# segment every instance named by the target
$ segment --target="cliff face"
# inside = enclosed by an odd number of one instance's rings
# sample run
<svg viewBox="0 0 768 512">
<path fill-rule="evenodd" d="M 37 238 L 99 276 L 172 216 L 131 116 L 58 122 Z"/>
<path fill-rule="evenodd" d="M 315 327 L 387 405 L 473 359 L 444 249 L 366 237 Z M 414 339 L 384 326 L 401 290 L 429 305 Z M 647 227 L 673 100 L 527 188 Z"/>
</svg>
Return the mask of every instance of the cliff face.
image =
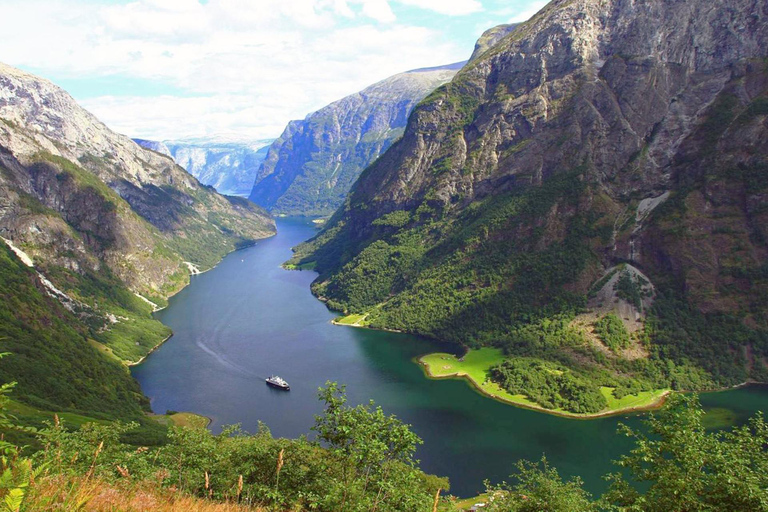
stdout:
<svg viewBox="0 0 768 512">
<path fill-rule="evenodd" d="M 299 121 L 291 121 L 281 136 L 271 146 L 264 162 L 257 173 L 250 199 L 260 205 L 277 213 L 315 215 L 327 215 L 336 210 L 342 203 L 349 189 L 363 169 L 372 162 L 401 135 L 409 114 L 415 105 L 438 86 L 450 80 L 463 63 L 412 71 L 391 77 L 331 104 Z"/>
<path fill-rule="evenodd" d="M 221 194 L 240 196 L 249 196 L 258 170 L 266 157 L 269 146 L 273 141 L 268 140 L 249 142 L 237 142 L 213 139 L 166 140 L 162 142 L 134 139 L 140 146 L 171 156 L 177 164 L 185 169 L 202 183 L 213 187 Z"/>
<path fill-rule="evenodd" d="M 716 352 L 721 359 L 761 344 L 765 333 L 750 328 L 766 325 L 768 186 L 768 6 L 760 1 L 704 2 L 568 0 L 552 2 L 526 23 L 499 29 L 508 34 L 483 51 L 483 45 L 451 82 L 437 89 L 414 110 L 402 139 L 365 171 L 351 191 L 346 207 L 338 212 L 321 235 L 298 251 L 296 260 L 316 262 L 321 275 L 314 290 L 340 310 L 367 311 L 373 325 L 409 330 L 467 343 L 505 343 L 524 326 L 586 307 L 597 317 L 612 309 L 595 297 L 633 304 L 634 308 L 615 307 L 628 331 L 649 332 L 643 320 L 658 287 L 666 305 L 672 301 L 702 322 L 727 319 L 751 332 L 737 342 L 722 338 L 694 349 L 699 333 L 689 333 L 688 346 L 660 347 L 668 332 L 655 332 L 658 356 Z M 635 287 L 635 301 L 611 277 L 620 270 Z M 748 368 L 764 371 L 750 351 Z M 591 320 L 579 317 L 569 329 Z M 583 336 L 595 338 L 588 324 Z M 650 348 L 637 346 L 636 357 Z"/>
<path fill-rule="evenodd" d="M 92 251 L 136 292 L 165 296 L 172 275 L 179 271 L 182 258 L 203 266 L 209 266 L 238 243 L 265 237 L 274 232 L 273 224 L 263 211 L 243 201 L 232 201 L 203 186 L 169 158 L 142 148 L 126 137 L 114 133 L 75 103 L 69 95 L 51 83 L 3 65 L 0 70 L 0 156 L 4 170 L 2 184 L 6 206 L 0 222 L 0 230 L 12 241 L 28 245 L 33 257 L 61 258 L 59 247 L 46 243 L 52 235 L 74 230 L 86 251 Z M 31 227 L 36 221 L 28 217 L 27 202 L 48 210 L 42 215 L 47 223 L 66 223 L 58 229 L 39 230 Z M 190 245 L 195 239 L 213 241 L 209 256 Z M 158 256 L 156 249 L 164 245 L 177 249 Z"/>
<path fill-rule="evenodd" d="M 66 321 L 79 321 L 80 332 L 123 361 L 135 361 L 169 334 L 168 329 L 149 316 L 152 301 L 159 305 L 188 282 L 190 270 L 198 267 L 211 268 L 226 252 L 274 233 L 274 224 L 264 211 L 246 200 L 222 197 L 180 168 L 168 157 L 142 148 L 126 137 L 114 133 L 81 107 L 65 92 L 49 82 L 0 63 L 0 236 L 33 266 L 41 292 L 61 302 L 73 317 Z M 25 308 L 46 315 L 26 294 L 4 294 L 4 305 Z M 1 341 L 3 348 L 30 358 L 41 357 L 17 346 L 10 336 Z M 27 367 L 24 363 L 2 360 L 2 366 Z M 42 326 L 36 323 L 26 326 L 31 333 Z"/>
</svg>

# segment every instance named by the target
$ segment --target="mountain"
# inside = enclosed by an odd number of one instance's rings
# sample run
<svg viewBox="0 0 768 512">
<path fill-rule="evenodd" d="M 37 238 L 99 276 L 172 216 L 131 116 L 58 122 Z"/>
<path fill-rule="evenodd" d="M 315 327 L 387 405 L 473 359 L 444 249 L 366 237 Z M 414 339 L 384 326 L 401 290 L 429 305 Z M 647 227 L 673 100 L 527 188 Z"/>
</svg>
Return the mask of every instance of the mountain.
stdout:
<svg viewBox="0 0 768 512">
<path fill-rule="evenodd" d="M 225 253 L 275 233 L 274 223 L 264 211 L 244 199 L 223 197 L 201 184 L 166 156 L 141 148 L 127 137 L 113 133 L 53 83 L 0 63 L 0 234 L 5 242 L 0 253 L 0 317 L 0 351 L 14 354 L 0 360 L 0 382 L 18 381 L 24 401 L 41 407 L 115 414 L 138 410 L 147 402 L 122 363 L 136 362 L 171 334 L 169 330 L 149 314 L 189 282 L 189 273 L 213 267 Z"/>
<path fill-rule="evenodd" d="M 138 139 L 134 139 L 140 146 L 171 156 L 176 163 L 185 169 L 202 183 L 213 187 L 222 194 L 241 196 L 248 196 L 253 186 L 257 171 L 265 159 L 272 140 L 246 141 L 231 141 L 212 138 L 214 139 L 198 139 L 168 140 L 160 142 Z"/>
<path fill-rule="evenodd" d="M 291 121 L 283 133 L 270 147 L 266 159 L 259 169 L 249 199 L 275 213 L 307 215 L 329 215 L 338 208 L 360 172 L 401 136 L 410 112 L 416 104 L 437 87 L 451 79 L 464 63 L 458 63 L 445 66 L 415 70 L 395 75 L 354 94 L 337 101 L 309 115 L 302 121 Z"/>
<path fill-rule="evenodd" d="M 615 387 L 613 399 L 648 388 L 703 389 L 768 378 L 768 41 L 768 6 L 759 1 L 557 0 L 481 52 L 447 84 L 440 87 L 414 109 L 402 138 L 361 174 L 344 205 L 315 239 L 297 249 L 293 265 L 314 266 L 320 274 L 312 290 L 336 310 L 367 315 L 364 322 L 372 326 L 414 332 L 471 346 L 499 345 L 511 359 L 493 371 L 494 379 L 511 392 L 534 397 L 541 406 L 589 413 L 605 407 L 604 386 Z"/>
<path fill-rule="evenodd" d="M 173 158 L 173 156 L 168 146 L 163 142 L 144 139 L 133 138 L 132 140 L 140 146 L 146 149 L 154 151 Z"/>
</svg>

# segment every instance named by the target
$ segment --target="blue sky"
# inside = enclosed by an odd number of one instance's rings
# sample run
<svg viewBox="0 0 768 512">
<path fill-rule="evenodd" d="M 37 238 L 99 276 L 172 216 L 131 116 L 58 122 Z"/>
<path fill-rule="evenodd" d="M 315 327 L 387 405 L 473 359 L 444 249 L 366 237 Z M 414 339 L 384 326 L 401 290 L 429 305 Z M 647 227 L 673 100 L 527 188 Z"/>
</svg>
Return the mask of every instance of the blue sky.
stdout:
<svg viewBox="0 0 768 512">
<path fill-rule="evenodd" d="M 477 38 L 484 30 L 498 24 L 527 19 L 544 5 L 544 1 L 454 0 L 3 0 L 3 29 L 0 33 L 0 60 L 54 81 L 112 128 L 127 135 L 160 140 L 217 136 L 244 139 L 274 138 L 280 134 L 286 123 L 397 72 L 466 60 Z"/>
</svg>

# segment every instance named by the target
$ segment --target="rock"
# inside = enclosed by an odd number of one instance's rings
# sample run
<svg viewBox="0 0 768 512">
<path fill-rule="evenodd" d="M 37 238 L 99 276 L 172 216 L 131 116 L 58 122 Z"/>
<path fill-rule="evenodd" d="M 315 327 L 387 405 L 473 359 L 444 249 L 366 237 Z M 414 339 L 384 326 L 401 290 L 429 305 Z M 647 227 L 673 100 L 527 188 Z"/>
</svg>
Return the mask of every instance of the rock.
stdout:
<svg viewBox="0 0 768 512">
<path fill-rule="evenodd" d="M 341 205 L 346 194 L 363 169 L 373 161 L 401 136 L 409 115 L 415 105 L 441 84 L 449 80 L 464 63 L 415 70 L 393 76 L 331 104 L 309 115 L 302 121 L 291 121 L 283 133 L 271 146 L 264 162 L 257 173 L 250 199 L 275 213 L 310 215 L 329 215 Z"/>
<path fill-rule="evenodd" d="M 161 142 L 133 139 L 139 144 L 172 157 L 177 164 L 185 169 L 202 183 L 213 187 L 222 194 L 248 197 L 253 186 L 257 171 L 266 157 L 269 146 L 274 140 L 244 141 L 234 141 L 216 138 L 202 139 L 168 140 Z"/>
</svg>

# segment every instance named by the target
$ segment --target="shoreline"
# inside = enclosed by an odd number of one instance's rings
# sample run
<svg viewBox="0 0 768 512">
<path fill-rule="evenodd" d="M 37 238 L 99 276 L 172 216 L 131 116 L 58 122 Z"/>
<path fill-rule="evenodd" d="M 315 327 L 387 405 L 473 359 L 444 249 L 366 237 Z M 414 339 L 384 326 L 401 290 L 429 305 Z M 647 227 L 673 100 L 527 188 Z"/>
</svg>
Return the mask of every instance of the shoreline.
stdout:
<svg viewBox="0 0 768 512">
<path fill-rule="evenodd" d="M 263 238 L 254 240 L 250 243 L 242 247 L 236 248 L 224 254 L 216 264 L 205 270 L 192 273 L 190 267 L 189 282 L 166 299 L 167 302 L 174 296 L 192 284 L 192 277 L 198 275 L 205 273 L 214 269 L 228 256 L 236 252 L 254 247 L 259 242 L 273 237 L 277 235 L 277 228 L 274 233 Z M 172 332 L 157 344 L 137 361 L 129 362 L 123 360 L 123 364 L 130 370 L 133 367 L 141 364 L 154 352 L 173 337 L 174 333 Z M 191 414 L 201 418 L 205 418 L 207 422 L 204 428 L 208 428 L 213 421 L 210 417 L 198 414 L 192 411 L 182 411 L 185 413 Z M 156 312 L 167 308 L 169 304 L 163 307 L 155 307 L 150 315 L 153 319 Z M 146 298 L 137 293 L 135 294 L 148 303 L 154 304 Z M 142 395 L 146 396 L 142 389 Z"/>
<path fill-rule="evenodd" d="M 419 365 L 423 372 L 425 377 L 432 380 L 458 379 L 467 381 L 473 390 L 484 397 L 504 404 L 544 413 L 569 419 L 584 420 L 597 419 L 625 414 L 640 413 L 660 409 L 664 405 L 672 390 L 666 390 L 654 401 L 646 405 L 615 409 L 588 414 L 573 413 L 561 411 L 556 411 L 536 405 L 518 402 L 490 394 L 485 390 L 472 378 L 464 372 L 458 372 L 448 375 L 437 376 L 432 374 L 427 364 L 421 359 L 431 354 L 423 354 L 412 359 L 414 363 Z M 351 327 L 403 334 L 413 334 L 402 331 L 383 328 L 375 328 L 357 323 L 341 323 L 335 317 L 331 322 L 335 326 Z M 750 381 L 737 385 L 740 387 L 750 385 Z M 468 347 L 463 347 L 465 354 L 469 351 Z M 726 388 L 718 391 L 724 391 L 732 388 Z M 344 318 L 349 315 L 345 315 L 337 318 Z"/>
<path fill-rule="evenodd" d="M 250 244 L 243 247 L 237 248 L 223 255 L 221 259 L 216 264 L 205 270 L 194 272 L 189 274 L 190 280 L 187 284 L 166 298 L 167 302 L 174 296 L 192 284 L 192 277 L 203 274 L 217 268 L 223 259 L 236 252 L 250 248 L 254 246 L 260 241 L 276 236 L 277 232 L 274 234 L 261 239 L 255 240 Z M 172 333 L 162 340 L 137 361 L 129 362 L 124 361 L 124 364 L 129 368 L 140 364 L 155 351 L 171 338 L 175 334 L 171 332 Z M 135 292 L 135 295 L 145 301 L 155 306 L 150 316 L 154 318 L 154 314 L 167 308 L 168 306 L 159 307 L 147 298 Z"/>
<path fill-rule="evenodd" d="M 768 382 L 755 381 L 751 379 L 732 386 L 696 391 L 684 390 L 680 391 L 670 390 L 665 390 L 651 403 L 644 405 L 608 410 L 595 413 L 585 414 L 556 411 L 536 405 L 518 402 L 490 394 L 485 390 L 472 378 L 468 374 L 458 371 L 449 375 L 432 375 L 427 364 L 421 359 L 431 354 L 423 354 L 412 359 L 414 363 L 419 365 L 423 372 L 425 377 L 432 380 L 441 380 L 454 379 L 467 381 L 473 390 L 484 397 L 504 404 L 565 418 L 569 419 L 584 420 L 598 419 L 625 414 L 640 413 L 657 410 L 663 407 L 670 395 L 674 393 L 714 393 L 727 391 L 755 385 L 768 386 Z M 359 323 L 367 317 L 367 313 L 362 319 L 352 323 L 343 323 L 338 321 L 350 315 L 341 316 L 331 319 L 330 323 L 337 326 L 349 327 L 401 334 L 410 334 L 416 336 L 425 336 L 400 330 L 373 327 Z M 468 347 L 462 346 L 465 355 L 470 350 Z M 316 296 L 317 299 L 326 304 L 324 299 Z"/>
<path fill-rule="evenodd" d="M 169 335 L 157 344 L 143 356 L 137 361 L 133 362 L 126 362 L 124 363 L 128 368 L 141 364 L 145 359 L 166 342 L 172 337 L 173 337 L 173 333 Z"/>
<path fill-rule="evenodd" d="M 483 396 L 505 404 L 571 419 L 596 419 L 624 414 L 637 413 L 658 410 L 663 406 L 670 395 L 674 393 L 719 393 L 751 386 L 768 386 L 768 382 L 764 382 L 750 379 L 732 386 L 693 391 L 689 390 L 666 390 L 654 401 L 647 405 L 610 410 L 597 413 L 587 414 L 572 413 L 547 409 L 540 406 L 517 402 L 489 394 L 478 385 L 475 380 L 465 373 L 459 372 L 448 375 L 436 376 L 430 372 L 427 365 L 421 359 L 432 354 L 423 354 L 412 359 L 412 361 L 420 366 L 426 378 L 433 380 L 444 380 L 449 379 L 466 380 L 476 392 Z M 358 321 L 353 323 L 344 323 L 337 321 L 350 315 L 345 315 L 331 319 L 330 323 L 337 326 L 349 327 L 401 334 L 409 334 L 415 336 L 420 336 L 439 343 L 442 341 L 419 334 L 399 330 L 374 327 L 362 324 Z M 461 346 L 464 351 L 464 355 L 470 351 L 469 347 Z M 315 297 L 322 302 L 327 303 L 321 297 Z"/>
<path fill-rule="evenodd" d="M 165 420 L 171 423 L 166 426 L 188 427 L 207 428 L 213 423 L 213 418 L 190 411 L 173 411 L 173 414 L 168 414 L 148 413 L 147 416 L 151 419 L 161 424 L 165 424 Z M 190 418 L 195 419 L 199 418 L 205 420 L 205 425 L 194 425 L 184 424 L 186 419 Z M 177 416 L 176 420 L 173 416 Z M 162 417 L 164 421 L 160 421 Z"/>
<path fill-rule="evenodd" d="M 537 405 L 514 401 L 503 397 L 491 394 L 484 389 L 467 373 L 460 371 L 445 375 L 435 375 L 430 371 L 429 364 L 422 359 L 430 354 L 424 354 L 411 359 L 420 366 L 426 378 L 433 380 L 464 380 L 468 382 L 474 391 L 483 396 L 504 404 L 565 418 L 569 419 L 586 420 L 597 419 L 619 415 L 645 412 L 659 409 L 664 405 L 672 390 L 665 390 L 652 402 L 645 405 L 607 410 L 595 413 L 574 413 L 549 409 Z"/>
</svg>

